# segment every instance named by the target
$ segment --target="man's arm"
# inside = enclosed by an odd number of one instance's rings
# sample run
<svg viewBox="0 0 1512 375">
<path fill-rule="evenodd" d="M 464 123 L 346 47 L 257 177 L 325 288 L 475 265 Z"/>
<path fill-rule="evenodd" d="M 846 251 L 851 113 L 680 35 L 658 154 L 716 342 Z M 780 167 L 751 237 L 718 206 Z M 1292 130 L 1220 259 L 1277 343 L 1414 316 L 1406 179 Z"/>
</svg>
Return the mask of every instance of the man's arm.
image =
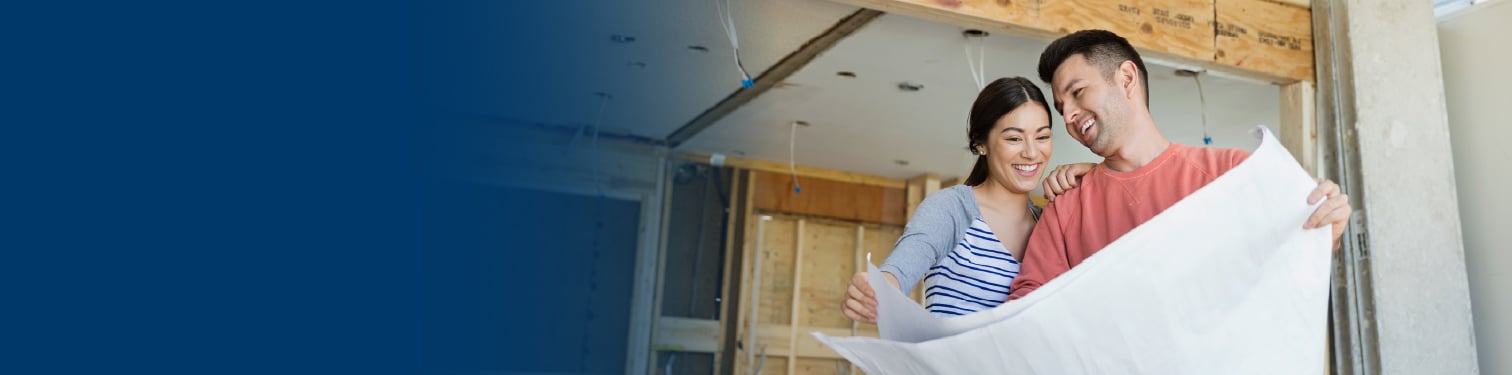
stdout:
<svg viewBox="0 0 1512 375">
<path fill-rule="evenodd" d="M 1056 204 L 1051 204 L 1046 208 L 1031 235 L 1020 266 L 1020 272 L 1015 278 L 1010 287 L 1009 301 L 1024 297 L 1045 283 L 1070 269 L 1068 258 L 1066 254 L 1067 248 L 1062 234 L 1061 221 Z"/>
</svg>

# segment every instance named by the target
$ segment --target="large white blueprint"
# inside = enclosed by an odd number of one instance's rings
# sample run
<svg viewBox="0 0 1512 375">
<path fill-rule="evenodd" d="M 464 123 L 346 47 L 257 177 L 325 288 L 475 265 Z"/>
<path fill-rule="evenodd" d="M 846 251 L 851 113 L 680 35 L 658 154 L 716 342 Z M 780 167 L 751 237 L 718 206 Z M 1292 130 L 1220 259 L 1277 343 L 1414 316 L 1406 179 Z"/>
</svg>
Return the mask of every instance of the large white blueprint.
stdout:
<svg viewBox="0 0 1512 375">
<path fill-rule="evenodd" d="M 1305 200 L 1317 184 L 1263 126 L 1253 131 L 1262 142 L 1247 160 L 1022 299 L 962 317 L 935 317 L 894 288 L 877 288 L 880 337 L 833 337 L 814 332 L 815 337 L 870 374 L 1319 374 L 1324 372 L 1331 236 L 1327 228 L 1302 231 L 1303 222 L 1316 208 Z M 871 285 L 887 285 L 874 266 L 869 266 Z"/>
</svg>

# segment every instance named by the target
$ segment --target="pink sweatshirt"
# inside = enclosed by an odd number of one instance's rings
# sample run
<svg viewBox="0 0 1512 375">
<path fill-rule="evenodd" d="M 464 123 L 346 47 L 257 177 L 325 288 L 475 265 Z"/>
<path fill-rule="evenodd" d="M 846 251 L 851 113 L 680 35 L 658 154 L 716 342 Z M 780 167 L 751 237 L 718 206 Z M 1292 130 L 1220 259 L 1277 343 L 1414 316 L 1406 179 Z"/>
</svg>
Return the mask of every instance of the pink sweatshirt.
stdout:
<svg viewBox="0 0 1512 375">
<path fill-rule="evenodd" d="M 1061 274 L 1069 270 L 1125 234 L 1242 162 L 1250 154 L 1245 150 L 1194 147 L 1174 143 L 1148 164 L 1134 171 L 1116 172 L 1100 164 L 1083 177 L 1078 187 L 1064 193 L 1047 207 L 1029 239 L 1020 273 L 1012 282 L 1009 300 L 1021 298 Z"/>
</svg>

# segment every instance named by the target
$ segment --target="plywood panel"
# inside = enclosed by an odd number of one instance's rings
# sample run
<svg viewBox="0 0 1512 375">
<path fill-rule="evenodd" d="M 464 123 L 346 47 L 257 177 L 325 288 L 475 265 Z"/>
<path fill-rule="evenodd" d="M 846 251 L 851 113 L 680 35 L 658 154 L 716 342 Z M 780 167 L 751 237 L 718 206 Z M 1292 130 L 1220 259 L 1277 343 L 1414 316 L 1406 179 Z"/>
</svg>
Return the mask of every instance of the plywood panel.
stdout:
<svg viewBox="0 0 1512 375">
<path fill-rule="evenodd" d="M 793 296 L 793 278 L 796 232 L 796 220 L 792 217 L 779 217 L 766 223 L 763 239 L 763 249 L 759 249 L 761 266 L 759 304 L 757 324 L 789 324 L 791 315 L 791 300 Z M 760 220 L 758 215 L 751 220 Z"/>
<path fill-rule="evenodd" d="M 810 326 L 835 327 L 850 327 L 850 320 L 844 317 L 841 307 L 853 268 L 855 244 L 855 224 L 835 222 L 809 221 L 805 228 L 804 252 L 802 262 L 802 268 L 799 324 Z"/>
<path fill-rule="evenodd" d="M 758 328 L 756 348 L 764 348 L 769 356 L 786 357 L 790 354 L 807 358 L 822 358 L 837 359 L 842 358 L 838 354 L 821 343 L 809 333 L 817 331 L 832 336 L 847 336 L 850 332 L 849 328 L 838 328 L 803 326 L 796 327 L 799 332 L 804 332 L 790 345 L 788 336 L 791 327 L 787 325 L 765 325 Z M 796 348 L 797 352 L 791 352 L 790 348 Z"/>
<path fill-rule="evenodd" d="M 1310 81 L 1314 79 L 1314 60 L 1310 9 L 1262 0 L 1217 0 L 1216 4 L 1217 16 L 1217 32 L 1215 57 L 1217 62 L 1242 68 L 1263 70 L 1294 79 Z"/>
<path fill-rule="evenodd" d="M 787 358 L 773 355 L 768 353 L 764 362 L 757 361 L 762 364 L 760 374 L 765 375 L 774 375 L 787 374 Z"/>
<path fill-rule="evenodd" d="M 897 240 L 901 235 L 903 230 L 903 226 L 893 225 L 877 225 L 879 226 L 868 225 L 864 237 L 864 247 L 865 251 L 870 253 L 872 262 L 879 265 L 890 255 Z"/>
<path fill-rule="evenodd" d="M 795 373 L 805 375 L 839 375 L 844 373 L 848 362 L 844 360 L 830 359 L 801 358 L 797 361 Z"/>
<path fill-rule="evenodd" d="M 800 191 L 795 192 L 792 175 L 753 171 L 757 175 L 753 198 L 756 209 L 875 223 L 904 224 L 906 220 L 905 204 L 906 194 L 904 189 L 850 183 L 832 180 L 799 177 Z"/>
<path fill-rule="evenodd" d="M 840 2 L 891 13 L 905 14 L 911 16 L 969 27 L 987 28 L 992 27 L 1004 27 L 1016 32 L 1034 35 L 1048 36 L 1049 34 L 1034 26 L 1038 24 L 1040 0 L 1022 0 L 1018 1 L 1004 0 L 841 0 Z"/>
<path fill-rule="evenodd" d="M 1041 6 L 1044 16 L 1039 19 L 1041 27 L 1063 34 L 1085 29 L 1101 29 L 1111 31 L 1126 38 L 1136 47 L 1161 51 L 1195 59 L 1211 60 L 1214 53 L 1214 34 L 1211 28 L 1215 8 L 1211 1 L 1191 0 L 1045 0 Z"/>
</svg>

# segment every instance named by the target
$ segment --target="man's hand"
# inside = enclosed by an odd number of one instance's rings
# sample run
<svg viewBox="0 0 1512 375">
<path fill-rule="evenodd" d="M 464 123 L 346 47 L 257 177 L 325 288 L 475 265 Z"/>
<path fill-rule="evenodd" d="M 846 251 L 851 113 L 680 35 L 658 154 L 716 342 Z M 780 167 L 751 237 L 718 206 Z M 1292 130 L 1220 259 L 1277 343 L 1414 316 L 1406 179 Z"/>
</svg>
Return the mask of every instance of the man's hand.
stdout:
<svg viewBox="0 0 1512 375">
<path fill-rule="evenodd" d="M 1342 246 L 1341 237 L 1351 215 L 1352 209 L 1349 203 L 1347 194 L 1341 193 L 1338 185 L 1329 180 L 1320 178 L 1318 186 L 1308 195 L 1308 204 L 1314 204 L 1323 199 L 1327 198 L 1308 219 L 1305 223 L 1303 229 L 1311 229 L 1321 227 L 1332 224 L 1332 233 L 1334 241 L 1333 249 L 1337 250 Z"/>
<path fill-rule="evenodd" d="M 877 312 L 877 301 L 875 297 L 875 291 L 867 281 L 866 272 L 857 272 L 852 278 L 846 293 L 846 298 L 843 304 L 843 312 L 846 317 L 856 321 L 875 324 Z M 894 276 L 886 272 L 882 272 L 883 277 L 896 289 L 899 283 Z"/>
</svg>

